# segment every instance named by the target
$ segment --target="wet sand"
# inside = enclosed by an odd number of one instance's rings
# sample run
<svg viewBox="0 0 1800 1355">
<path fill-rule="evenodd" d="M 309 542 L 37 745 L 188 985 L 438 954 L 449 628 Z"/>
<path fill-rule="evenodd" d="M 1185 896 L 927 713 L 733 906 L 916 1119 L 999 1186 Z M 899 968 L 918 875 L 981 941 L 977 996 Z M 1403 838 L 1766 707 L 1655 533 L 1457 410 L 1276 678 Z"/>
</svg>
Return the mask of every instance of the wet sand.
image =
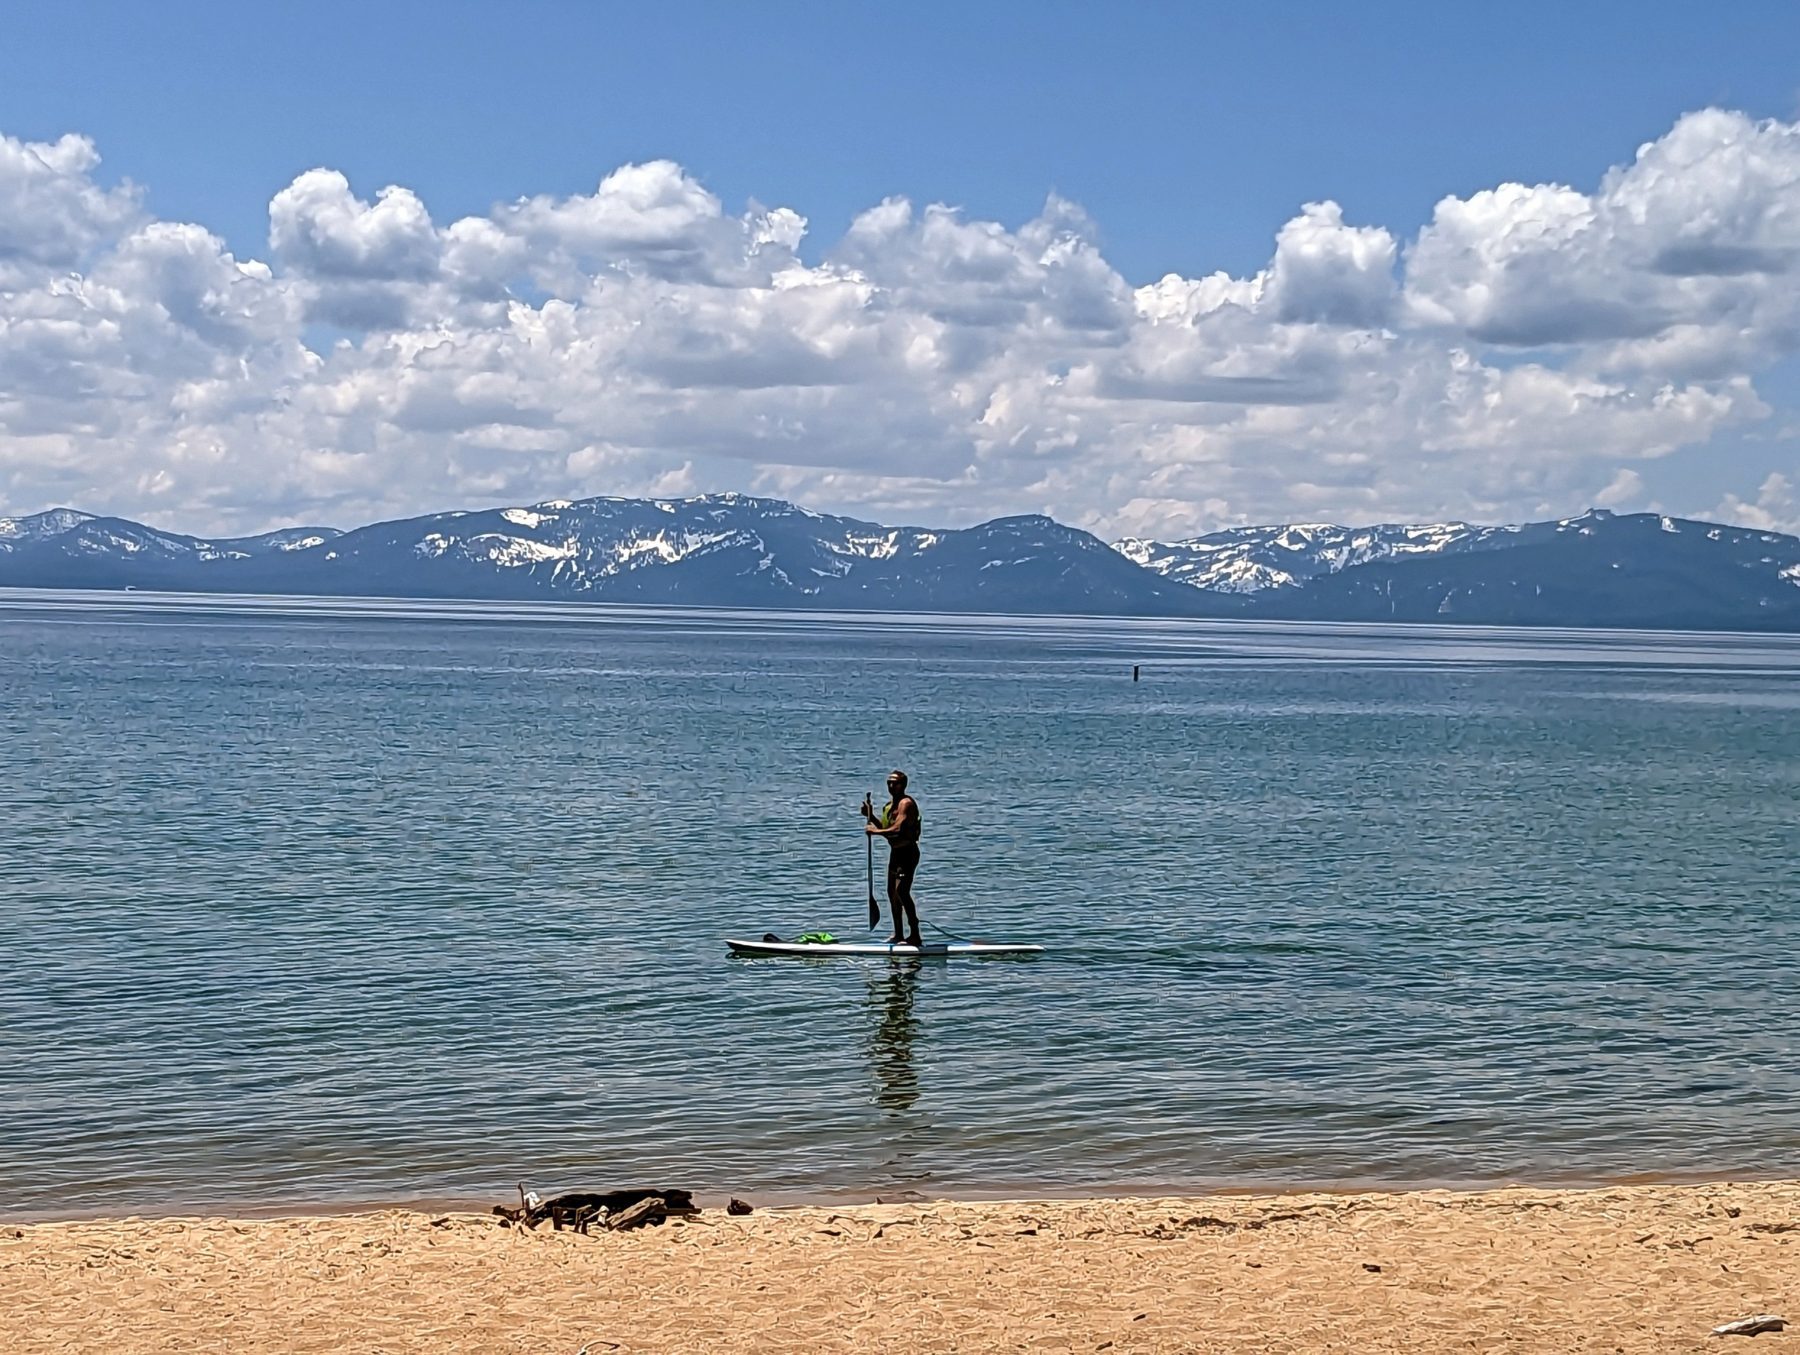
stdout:
<svg viewBox="0 0 1800 1355">
<path fill-rule="evenodd" d="M 697 1218 L 624 1234 L 512 1231 L 487 1215 L 389 1210 L 340 1216 L 128 1219 L 0 1225 L 0 1349 L 9 1352 L 428 1352 L 895 1351 L 1420 1351 L 1677 1352 L 1721 1349 L 1712 1326 L 1759 1312 L 1783 1313 L 1798 1325 L 1754 1339 L 1756 1351 L 1800 1350 L 1800 1181 L 1542 1190 L 941 1203 L 763 1210 L 741 1219 L 710 1208 Z"/>
</svg>

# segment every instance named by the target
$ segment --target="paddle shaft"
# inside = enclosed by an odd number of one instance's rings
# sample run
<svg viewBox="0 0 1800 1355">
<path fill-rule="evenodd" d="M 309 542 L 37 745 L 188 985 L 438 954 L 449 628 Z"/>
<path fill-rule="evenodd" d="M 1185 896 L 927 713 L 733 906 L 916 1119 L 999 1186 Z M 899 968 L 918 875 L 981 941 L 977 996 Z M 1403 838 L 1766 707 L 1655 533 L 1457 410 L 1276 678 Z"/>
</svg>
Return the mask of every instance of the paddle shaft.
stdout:
<svg viewBox="0 0 1800 1355">
<path fill-rule="evenodd" d="M 873 886 L 873 834 L 866 834 L 869 929 L 874 929 L 879 926 L 881 914 Z M 865 796 L 865 813 L 872 815 L 872 796 Z"/>
</svg>

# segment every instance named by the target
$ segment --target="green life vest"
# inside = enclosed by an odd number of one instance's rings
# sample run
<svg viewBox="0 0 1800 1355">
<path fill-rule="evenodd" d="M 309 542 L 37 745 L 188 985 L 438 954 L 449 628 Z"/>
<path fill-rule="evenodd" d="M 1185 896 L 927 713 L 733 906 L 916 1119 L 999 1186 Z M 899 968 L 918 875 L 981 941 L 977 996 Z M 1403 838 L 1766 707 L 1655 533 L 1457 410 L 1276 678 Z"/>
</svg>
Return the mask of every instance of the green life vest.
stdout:
<svg viewBox="0 0 1800 1355">
<path fill-rule="evenodd" d="M 895 804 L 891 802 L 882 807 L 877 820 L 878 826 L 885 830 L 895 826 Z M 921 828 L 920 816 L 915 812 L 914 829 L 911 836 L 895 840 L 900 842 L 909 843 L 916 842 Z"/>
</svg>

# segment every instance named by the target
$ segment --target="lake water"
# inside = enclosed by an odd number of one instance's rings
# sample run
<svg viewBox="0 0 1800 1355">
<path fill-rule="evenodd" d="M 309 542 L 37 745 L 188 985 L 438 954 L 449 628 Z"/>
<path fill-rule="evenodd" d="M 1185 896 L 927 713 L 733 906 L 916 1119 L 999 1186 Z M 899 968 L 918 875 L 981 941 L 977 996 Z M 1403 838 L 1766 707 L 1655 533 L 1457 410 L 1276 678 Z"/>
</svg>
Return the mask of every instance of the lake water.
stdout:
<svg viewBox="0 0 1800 1355">
<path fill-rule="evenodd" d="M 0 592 L 0 1211 L 31 1214 L 433 1198 L 506 1201 L 521 1178 L 542 1191 L 656 1183 L 759 1197 L 928 1194 L 1800 1173 L 1800 831 L 1800 638 L 681 611 Z M 865 847 L 854 806 L 894 764 L 910 771 L 927 830 L 917 892 L 927 920 L 959 934 L 1049 944 L 1038 960 L 906 964 L 728 959 L 724 937 L 820 928 L 866 936 Z"/>
</svg>

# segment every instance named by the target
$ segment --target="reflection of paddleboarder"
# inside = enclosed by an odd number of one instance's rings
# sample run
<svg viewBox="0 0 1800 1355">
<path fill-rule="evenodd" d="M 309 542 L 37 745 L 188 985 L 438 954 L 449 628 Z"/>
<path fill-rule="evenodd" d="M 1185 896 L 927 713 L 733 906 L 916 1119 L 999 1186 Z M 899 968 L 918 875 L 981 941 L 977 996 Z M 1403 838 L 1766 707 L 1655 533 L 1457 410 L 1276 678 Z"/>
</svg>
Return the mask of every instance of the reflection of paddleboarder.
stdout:
<svg viewBox="0 0 1800 1355">
<path fill-rule="evenodd" d="M 920 960 L 894 962 L 887 974 L 869 981 L 870 1004 L 879 1017 L 869 1043 L 870 1060 L 877 1079 L 876 1103 L 887 1111 L 908 1110 L 919 1097 L 919 1084 L 913 1062 L 913 1043 L 920 1024 L 913 1011 L 914 995 L 918 983 Z"/>
<path fill-rule="evenodd" d="M 886 779 L 890 799 L 877 818 L 867 798 L 861 810 L 868 821 L 864 829 L 868 835 L 885 837 L 889 845 L 887 892 L 894 923 L 893 933 L 888 939 L 890 943 L 922 944 L 915 904 L 911 894 L 912 883 L 920 857 L 919 841 L 922 827 L 920 811 L 916 801 L 905 793 L 907 778 L 904 772 L 895 769 Z"/>
</svg>

